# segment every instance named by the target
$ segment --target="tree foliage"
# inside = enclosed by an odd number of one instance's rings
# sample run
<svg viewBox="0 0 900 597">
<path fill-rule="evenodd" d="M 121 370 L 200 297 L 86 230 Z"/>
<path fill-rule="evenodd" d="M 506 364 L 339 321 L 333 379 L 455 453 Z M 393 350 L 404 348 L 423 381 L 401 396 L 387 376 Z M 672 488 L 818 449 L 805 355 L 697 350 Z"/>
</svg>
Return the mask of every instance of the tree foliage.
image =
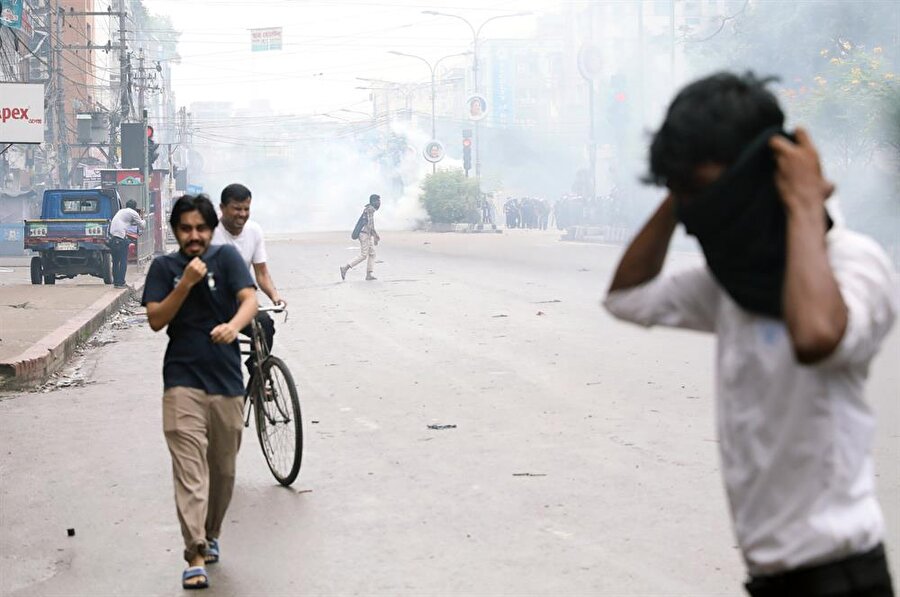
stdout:
<svg viewBox="0 0 900 597">
<path fill-rule="evenodd" d="M 441 171 L 427 175 L 422 185 L 421 201 L 432 222 L 437 223 L 477 223 L 480 205 L 477 182 L 473 179 L 466 177 L 464 171 L 460 169 Z"/>
<path fill-rule="evenodd" d="M 897 40 L 900 29 L 900 3 L 881 0 L 819 0 L 815 2 L 778 2 L 753 0 L 745 4 L 730 2 L 733 13 L 715 35 L 704 37 L 701 31 L 683 38 L 684 47 L 693 67 L 702 72 L 725 67 L 734 70 L 752 69 L 760 74 L 775 74 L 787 81 L 808 76 L 820 67 L 820 51 L 824 48 L 835 48 L 850 39 L 855 46 L 882 47 L 885 60 L 896 65 L 900 59 L 900 45 Z"/>
<path fill-rule="evenodd" d="M 900 61 L 900 3 L 869 0 L 846 2 L 830 0 L 818 2 L 748 2 L 720 33 L 701 43 L 685 43 L 687 54 L 695 69 L 702 70 L 725 67 L 735 70 L 751 69 L 762 75 L 773 74 L 781 78 L 780 97 L 790 119 L 810 127 L 816 140 L 830 147 L 830 158 L 842 169 L 870 161 L 876 152 L 883 149 L 896 149 L 898 140 L 895 105 L 900 97 L 900 79 L 893 70 Z M 728 64 L 721 64 L 722 56 L 727 56 Z"/>
<path fill-rule="evenodd" d="M 839 167 L 848 168 L 861 162 L 868 163 L 876 151 L 887 148 L 897 149 L 897 138 L 894 132 L 896 114 L 892 108 L 900 98 L 900 79 L 885 62 L 880 45 L 870 49 L 847 40 L 842 40 L 834 47 L 820 49 L 817 73 L 810 78 L 796 77 L 792 84 L 782 89 L 781 94 L 786 108 L 799 121 L 807 124 L 816 131 L 821 141 L 835 148 L 837 155 L 831 156 Z"/>
<path fill-rule="evenodd" d="M 721 69 L 736 71 L 754 70 L 758 75 L 777 75 L 782 83 L 776 88 L 790 125 L 801 124 L 808 127 L 821 153 L 827 174 L 837 182 L 842 207 L 849 224 L 875 236 L 887 244 L 899 246 L 900 204 L 897 200 L 900 182 L 896 174 L 900 169 L 900 2 L 878 0 L 795 2 L 748 1 L 713 35 L 684 36 L 683 43 L 690 68 L 698 75 Z"/>
</svg>

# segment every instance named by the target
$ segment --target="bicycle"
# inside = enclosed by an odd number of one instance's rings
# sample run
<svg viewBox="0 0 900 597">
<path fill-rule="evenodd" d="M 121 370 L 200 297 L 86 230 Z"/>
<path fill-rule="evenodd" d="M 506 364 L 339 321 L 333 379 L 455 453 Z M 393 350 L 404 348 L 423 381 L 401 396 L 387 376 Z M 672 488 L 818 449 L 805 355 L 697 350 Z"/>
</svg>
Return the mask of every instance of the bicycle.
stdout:
<svg viewBox="0 0 900 597">
<path fill-rule="evenodd" d="M 260 445 L 269 468 L 276 480 L 283 486 L 290 486 L 298 476 L 301 464 L 303 443 L 302 420 L 297 390 L 292 376 L 284 361 L 270 353 L 260 323 L 254 318 L 251 324 L 252 334 L 250 338 L 240 338 L 241 354 L 252 357 L 251 371 L 244 397 L 244 426 L 249 428 L 251 413 L 255 407 L 255 424 Z M 285 306 L 280 304 L 268 307 L 260 307 L 258 312 L 285 313 Z M 244 350 L 243 345 L 248 345 L 248 349 Z"/>
</svg>

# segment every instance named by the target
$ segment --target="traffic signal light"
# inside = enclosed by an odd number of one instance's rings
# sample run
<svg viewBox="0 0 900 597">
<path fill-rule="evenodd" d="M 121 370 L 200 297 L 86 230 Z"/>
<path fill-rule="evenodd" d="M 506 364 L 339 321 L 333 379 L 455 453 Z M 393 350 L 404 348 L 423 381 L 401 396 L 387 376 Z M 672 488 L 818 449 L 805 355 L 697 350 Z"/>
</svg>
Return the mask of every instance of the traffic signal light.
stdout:
<svg viewBox="0 0 900 597">
<path fill-rule="evenodd" d="M 472 147 L 471 130 L 463 130 L 463 167 L 467 174 L 471 167 L 471 151 Z"/>
<path fill-rule="evenodd" d="M 141 123 L 123 123 L 121 126 L 121 167 L 128 169 L 142 167 L 143 142 L 144 128 Z"/>
<path fill-rule="evenodd" d="M 624 74 L 620 73 L 613 74 L 610 80 L 610 84 L 613 102 L 620 104 L 626 103 L 627 97 L 627 80 Z"/>
<path fill-rule="evenodd" d="M 155 142 L 153 138 L 154 130 L 152 126 L 147 126 L 147 160 L 148 170 L 152 170 L 154 163 L 158 158 L 159 150 L 159 144 Z"/>
<path fill-rule="evenodd" d="M 616 133 L 620 134 L 627 129 L 629 117 L 628 94 L 628 82 L 626 76 L 621 73 L 615 73 L 610 79 L 610 93 L 608 107 L 608 113 L 609 125 Z"/>
</svg>

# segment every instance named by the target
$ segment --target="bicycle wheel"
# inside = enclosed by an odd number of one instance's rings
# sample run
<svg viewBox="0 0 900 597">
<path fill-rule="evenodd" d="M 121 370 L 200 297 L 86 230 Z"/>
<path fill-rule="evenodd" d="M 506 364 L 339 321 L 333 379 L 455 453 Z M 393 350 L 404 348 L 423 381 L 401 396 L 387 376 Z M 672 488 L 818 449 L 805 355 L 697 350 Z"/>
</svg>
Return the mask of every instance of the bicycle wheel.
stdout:
<svg viewBox="0 0 900 597">
<path fill-rule="evenodd" d="M 297 478 L 301 464 L 303 441 L 301 414 L 297 390 L 290 372 L 282 360 L 270 355 L 264 362 L 262 383 L 255 383 L 256 389 L 253 399 L 256 412 L 256 425 L 257 433 L 264 456 L 273 475 L 280 484 L 288 486 Z"/>
</svg>

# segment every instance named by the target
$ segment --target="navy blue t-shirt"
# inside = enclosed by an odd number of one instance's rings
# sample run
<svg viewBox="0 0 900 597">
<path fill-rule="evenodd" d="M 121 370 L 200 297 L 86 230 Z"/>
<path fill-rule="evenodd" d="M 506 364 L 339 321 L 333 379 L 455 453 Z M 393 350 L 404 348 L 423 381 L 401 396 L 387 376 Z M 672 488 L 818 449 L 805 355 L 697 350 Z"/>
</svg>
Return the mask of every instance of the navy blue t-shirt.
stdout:
<svg viewBox="0 0 900 597">
<path fill-rule="evenodd" d="M 229 322 L 238 310 L 237 292 L 245 288 L 256 288 L 253 280 L 239 253 L 230 245 L 209 247 L 201 257 L 207 267 L 207 277 L 192 287 L 185 301 L 166 329 L 169 339 L 163 366 L 164 388 L 182 386 L 204 390 L 209 394 L 236 396 L 243 395 L 244 391 L 240 362 L 240 349 L 237 340 L 229 345 L 212 343 L 210 333 L 218 324 Z M 152 302 L 161 302 L 171 293 L 181 278 L 185 267 L 194 258 L 177 251 L 154 258 L 147 274 L 142 299 L 142 305 Z"/>
</svg>

